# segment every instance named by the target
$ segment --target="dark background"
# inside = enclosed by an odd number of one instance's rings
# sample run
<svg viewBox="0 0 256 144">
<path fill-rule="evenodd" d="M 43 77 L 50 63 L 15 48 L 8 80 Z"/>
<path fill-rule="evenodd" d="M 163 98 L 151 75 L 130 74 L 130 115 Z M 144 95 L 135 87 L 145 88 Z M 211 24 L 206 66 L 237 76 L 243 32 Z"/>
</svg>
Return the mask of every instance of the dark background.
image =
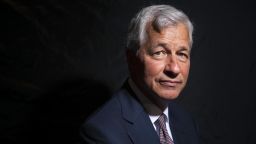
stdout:
<svg viewBox="0 0 256 144">
<path fill-rule="evenodd" d="M 128 24 L 130 20 L 138 10 L 145 6 L 164 3 L 172 5 L 184 11 L 191 19 L 195 26 L 194 43 L 192 52 L 190 77 L 187 87 L 177 101 L 193 114 L 200 127 L 202 141 L 206 144 L 256 144 L 256 126 L 255 83 L 256 79 L 255 34 L 255 6 L 248 0 L 225 1 L 215 0 L 206 1 L 202 0 L 175 0 L 152 0 L 148 1 L 142 0 L 75 0 L 71 1 L 55 0 L 30 0 L 0 0 L 0 7 L 0 132 L 1 144 L 31 143 L 41 144 L 50 143 L 58 143 L 77 144 L 78 138 L 79 126 L 92 111 L 107 100 L 122 84 L 126 79 L 128 74 L 125 57 L 125 41 Z"/>
</svg>

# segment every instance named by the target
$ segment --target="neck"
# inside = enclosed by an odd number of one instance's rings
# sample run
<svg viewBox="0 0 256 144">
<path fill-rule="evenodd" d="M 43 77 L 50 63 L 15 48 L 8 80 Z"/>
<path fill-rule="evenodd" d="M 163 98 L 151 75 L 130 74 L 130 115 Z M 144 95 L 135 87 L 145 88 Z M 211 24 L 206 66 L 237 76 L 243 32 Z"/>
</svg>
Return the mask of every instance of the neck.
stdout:
<svg viewBox="0 0 256 144">
<path fill-rule="evenodd" d="M 170 101 L 163 99 L 154 93 L 148 88 L 145 85 L 145 84 L 138 83 L 138 82 L 131 79 L 131 80 L 133 84 L 133 86 L 134 84 L 136 88 L 134 89 L 137 89 L 143 96 L 144 97 L 145 97 L 153 104 L 161 110 L 162 113 L 168 106 L 169 102 Z"/>
<path fill-rule="evenodd" d="M 147 97 L 151 100 L 150 101 L 153 103 L 163 111 L 168 107 L 169 101 L 162 99 L 158 96 L 155 94 L 151 94 L 153 93 L 149 94 L 143 94 L 148 96 Z"/>
</svg>

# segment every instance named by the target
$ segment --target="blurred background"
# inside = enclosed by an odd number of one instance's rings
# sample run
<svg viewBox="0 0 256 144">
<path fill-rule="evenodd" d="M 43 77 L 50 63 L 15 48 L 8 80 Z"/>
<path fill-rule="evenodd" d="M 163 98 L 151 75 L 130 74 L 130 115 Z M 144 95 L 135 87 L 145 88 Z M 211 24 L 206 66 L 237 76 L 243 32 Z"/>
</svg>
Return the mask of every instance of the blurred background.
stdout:
<svg viewBox="0 0 256 144">
<path fill-rule="evenodd" d="M 253 2 L 248 0 L 237 0 L 233 1 L 223 0 L 211 0 L 207 1 L 199 0 L 147 0 L 75 0 L 71 1 L 51 0 L 26 0 L 22 1 L 16 0 L 0 0 L 0 129 L 0 144 L 7 144 L 26 143 L 49 144 L 58 143 L 77 144 L 79 140 L 79 127 L 92 112 L 110 98 L 112 93 L 122 86 L 128 75 L 125 56 L 125 42 L 128 24 L 137 11 L 143 7 L 155 4 L 170 4 L 183 11 L 189 16 L 195 27 L 194 42 L 191 57 L 191 68 L 189 82 L 177 102 L 187 109 L 194 116 L 198 123 L 201 131 L 201 139 L 204 144 L 256 144 L 256 123 L 256 91 L 256 67 L 255 28 L 256 24 L 255 15 L 255 10 Z"/>
</svg>

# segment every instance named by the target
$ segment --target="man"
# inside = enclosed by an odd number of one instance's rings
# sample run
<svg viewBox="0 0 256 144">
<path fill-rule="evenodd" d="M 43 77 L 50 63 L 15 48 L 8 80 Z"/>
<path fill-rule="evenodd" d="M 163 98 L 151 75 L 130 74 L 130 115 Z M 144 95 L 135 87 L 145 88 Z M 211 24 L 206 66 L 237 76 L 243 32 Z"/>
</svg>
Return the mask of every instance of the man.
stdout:
<svg viewBox="0 0 256 144">
<path fill-rule="evenodd" d="M 172 101 L 178 97 L 185 85 L 188 77 L 190 65 L 190 54 L 192 43 L 192 37 L 193 27 L 187 16 L 181 11 L 167 5 L 154 5 L 143 9 L 132 19 L 130 24 L 127 42 L 127 59 L 130 73 L 130 77 L 122 89 L 115 94 L 112 99 L 108 102 L 86 121 L 81 130 L 82 143 L 95 144 L 93 143 L 110 144 L 199 144 L 197 128 L 192 118 L 176 104 Z"/>
</svg>

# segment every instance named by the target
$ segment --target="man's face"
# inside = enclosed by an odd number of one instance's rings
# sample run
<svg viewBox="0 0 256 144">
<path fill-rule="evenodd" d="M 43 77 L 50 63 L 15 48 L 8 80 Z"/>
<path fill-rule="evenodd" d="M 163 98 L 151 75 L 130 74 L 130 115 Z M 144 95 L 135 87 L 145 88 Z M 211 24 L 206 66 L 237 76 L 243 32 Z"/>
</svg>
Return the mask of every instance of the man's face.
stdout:
<svg viewBox="0 0 256 144">
<path fill-rule="evenodd" d="M 190 58 L 189 37 L 187 29 L 184 24 L 179 24 L 176 26 L 168 27 L 161 30 L 161 32 L 157 32 L 149 26 L 147 30 L 148 37 L 145 43 L 139 48 L 138 52 L 133 61 L 136 61 L 131 65 L 134 81 L 145 95 L 156 95 L 157 99 L 170 100 L 177 98 L 181 91 L 184 87 L 187 81 L 190 65 Z"/>
</svg>

